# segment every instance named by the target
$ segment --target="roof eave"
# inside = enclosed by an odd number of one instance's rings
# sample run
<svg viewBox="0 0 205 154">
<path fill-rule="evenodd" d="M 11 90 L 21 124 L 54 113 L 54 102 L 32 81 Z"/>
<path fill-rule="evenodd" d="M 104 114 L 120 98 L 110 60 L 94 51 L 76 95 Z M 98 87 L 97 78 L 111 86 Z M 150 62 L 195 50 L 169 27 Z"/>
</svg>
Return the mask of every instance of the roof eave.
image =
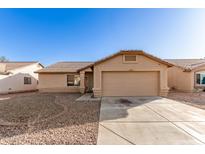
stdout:
<svg viewBox="0 0 205 154">
<path fill-rule="evenodd" d="M 169 67 L 175 66 L 174 65 L 170 63 L 159 58 L 147 53 L 142 50 L 122 50 L 118 52 L 104 58 L 95 62 L 94 63 L 79 69 L 76 71 L 78 72 L 82 71 L 93 66 L 108 60 L 118 55 L 127 54 L 134 54 L 143 55 L 155 60 L 163 64 L 168 66 Z"/>
<path fill-rule="evenodd" d="M 23 66 L 16 68 L 12 69 L 8 69 L 8 71 L 12 71 L 20 69 L 26 67 L 36 64 L 38 64 L 44 68 L 44 66 L 38 62 L 36 62 Z M 25 63 L 26 63 L 26 62 L 25 61 Z"/>
<path fill-rule="evenodd" d="M 40 62 L 37 62 L 43 69 L 44 67 Z"/>
<path fill-rule="evenodd" d="M 36 71 L 33 73 L 44 74 L 60 74 L 73 73 L 79 73 L 76 71 L 49 71 L 51 72 L 47 71 L 44 72 L 40 71 Z"/>
<path fill-rule="evenodd" d="M 201 64 L 197 66 L 193 67 L 187 69 L 187 71 L 192 71 L 201 67 L 205 66 L 205 63 Z"/>
<path fill-rule="evenodd" d="M 157 57 L 147 53 L 143 51 L 139 52 L 141 56 L 142 55 L 143 55 L 155 60 L 163 64 L 168 66 L 169 67 L 175 66 L 173 64 L 163 60 Z"/>
<path fill-rule="evenodd" d="M 9 75 L 11 73 L 9 72 L 0 72 L 0 75 Z"/>
</svg>

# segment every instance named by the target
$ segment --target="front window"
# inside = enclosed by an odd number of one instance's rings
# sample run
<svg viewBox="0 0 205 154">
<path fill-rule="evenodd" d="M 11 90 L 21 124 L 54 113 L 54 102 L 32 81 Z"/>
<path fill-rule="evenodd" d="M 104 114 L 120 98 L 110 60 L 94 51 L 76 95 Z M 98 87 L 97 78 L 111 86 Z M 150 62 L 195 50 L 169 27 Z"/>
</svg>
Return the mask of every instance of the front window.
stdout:
<svg viewBox="0 0 205 154">
<path fill-rule="evenodd" d="M 205 86 L 205 72 L 197 72 L 196 75 L 196 83 L 197 85 L 201 85 Z"/>
<path fill-rule="evenodd" d="M 80 86 L 80 76 L 78 75 L 67 75 L 67 86 Z"/>
<path fill-rule="evenodd" d="M 24 77 L 24 84 L 31 84 L 31 77 Z"/>
</svg>

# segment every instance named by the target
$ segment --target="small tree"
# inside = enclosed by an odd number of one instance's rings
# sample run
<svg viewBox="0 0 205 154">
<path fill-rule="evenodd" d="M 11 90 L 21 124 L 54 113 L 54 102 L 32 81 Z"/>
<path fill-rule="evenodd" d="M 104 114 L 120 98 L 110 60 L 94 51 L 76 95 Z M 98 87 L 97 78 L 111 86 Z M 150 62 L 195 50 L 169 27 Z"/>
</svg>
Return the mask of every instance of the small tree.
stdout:
<svg viewBox="0 0 205 154">
<path fill-rule="evenodd" d="M 0 56 L 0 62 L 5 62 L 9 60 L 4 56 Z"/>
</svg>

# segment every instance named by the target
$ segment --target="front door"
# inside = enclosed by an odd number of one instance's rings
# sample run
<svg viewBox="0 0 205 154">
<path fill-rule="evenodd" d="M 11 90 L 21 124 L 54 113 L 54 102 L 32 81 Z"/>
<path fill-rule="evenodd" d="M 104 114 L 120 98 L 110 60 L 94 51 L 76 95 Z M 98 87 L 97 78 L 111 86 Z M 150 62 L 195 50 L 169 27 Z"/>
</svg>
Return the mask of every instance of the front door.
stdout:
<svg viewBox="0 0 205 154">
<path fill-rule="evenodd" d="M 89 90 L 88 85 L 89 85 L 88 82 L 88 78 L 89 77 L 85 76 L 85 92 L 88 92 L 88 88 Z"/>
</svg>

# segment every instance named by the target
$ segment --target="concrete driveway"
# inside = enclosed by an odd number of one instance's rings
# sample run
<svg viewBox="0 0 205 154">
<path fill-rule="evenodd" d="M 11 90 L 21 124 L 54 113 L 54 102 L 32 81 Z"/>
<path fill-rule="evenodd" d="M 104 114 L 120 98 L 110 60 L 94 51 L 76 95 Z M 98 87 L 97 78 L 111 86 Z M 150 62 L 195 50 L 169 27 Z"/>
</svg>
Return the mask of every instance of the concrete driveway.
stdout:
<svg viewBox="0 0 205 154">
<path fill-rule="evenodd" d="M 158 97 L 103 97 L 101 103 L 100 115 L 100 119 L 97 144 L 205 144 L 205 110 L 204 110 L 191 106 L 169 99 Z"/>
</svg>

